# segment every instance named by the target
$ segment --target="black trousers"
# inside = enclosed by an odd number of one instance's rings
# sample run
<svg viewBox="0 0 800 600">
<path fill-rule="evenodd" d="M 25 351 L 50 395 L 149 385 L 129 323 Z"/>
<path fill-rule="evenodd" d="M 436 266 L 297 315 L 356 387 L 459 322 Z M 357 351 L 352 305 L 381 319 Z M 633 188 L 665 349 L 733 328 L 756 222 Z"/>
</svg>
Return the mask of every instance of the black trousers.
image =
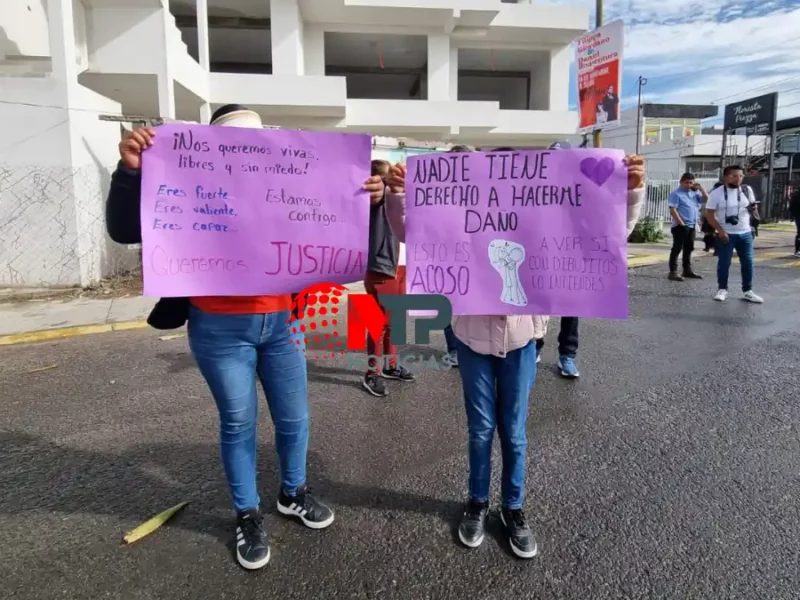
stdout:
<svg viewBox="0 0 800 600">
<path fill-rule="evenodd" d="M 795 253 L 800 252 L 800 216 L 794 218 L 795 223 L 797 232 L 796 231 L 795 246 Z"/>
<path fill-rule="evenodd" d="M 559 356 L 567 356 L 575 358 L 578 350 L 579 342 L 579 335 L 578 331 L 579 321 L 578 317 L 561 317 L 561 326 L 558 338 L 558 346 Z M 544 340 L 537 340 L 536 348 L 538 352 L 544 345 Z"/>
<path fill-rule="evenodd" d="M 680 226 L 676 226 L 671 229 L 673 240 L 673 245 L 670 253 L 669 262 L 669 268 L 671 272 L 677 271 L 677 260 L 679 255 L 683 253 L 683 269 L 685 273 L 691 271 L 691 256 L 694 249 L 694 245 L 696 230 L 694 227 Z"/>
</svg>

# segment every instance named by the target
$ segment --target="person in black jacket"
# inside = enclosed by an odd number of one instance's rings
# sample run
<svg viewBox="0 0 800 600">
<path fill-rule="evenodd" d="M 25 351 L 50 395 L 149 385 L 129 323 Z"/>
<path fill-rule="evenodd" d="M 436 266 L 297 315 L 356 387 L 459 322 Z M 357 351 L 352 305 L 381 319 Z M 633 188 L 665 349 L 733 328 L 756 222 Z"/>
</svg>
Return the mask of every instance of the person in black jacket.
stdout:
<svg viewBox="0 0 800 600">
<path fill-rule="evenodd" d="M 795 247 L 795 251 L 794 253 L 796 257 L 800 258 L 800 189 L 796 189 L 792 195 L 790 200 L 789 209 L 790 215 L 794 221 L 796 228 Z"/>
<path fill-rule="evenodd" d="M 256 378 L 260 380 L 266 396 L 275 430 L 275 445 L 279 457 L 281 481 L 277 502 L 278 513 L 297 519 L 309 528 L 322 530 L 334 521 L 334 512 L 312 495 L 306 485 L 306 461 L 309 433 L 306 362 L 304 354 L 295 350 L 303 341 L 301 332 L 291 333 L 287 327 L 292 301 L 291 295 L 275 296 L 170 298 L 159 301 L 148 321 L 156 328 L 177 327 L 188 321 L 189 345 L 202 375 L 208 384 L 219 412 L 221 458 L 237 515 L 236 553 L 238 562 L 246 569 L 258 569 L 269 563 L 270 553 L 256 483 L 256 428 L 258 409 Z M 119 146 L 121 161 L 113 174 L 106 206 L 107 229 L 111 238 L 118 243 L 132 244 L 141 242 L 140 204 L 142 153 L 158 141 L 157 129 L 143 128 L 127 133 Z M 215 111 L 211 125 L 262 129 L 260 115 L 238 105 L 227 105 Z M 370 179 L 365 184 L 373 203 L 383 197 L 383 182 Z"/>
</svg>

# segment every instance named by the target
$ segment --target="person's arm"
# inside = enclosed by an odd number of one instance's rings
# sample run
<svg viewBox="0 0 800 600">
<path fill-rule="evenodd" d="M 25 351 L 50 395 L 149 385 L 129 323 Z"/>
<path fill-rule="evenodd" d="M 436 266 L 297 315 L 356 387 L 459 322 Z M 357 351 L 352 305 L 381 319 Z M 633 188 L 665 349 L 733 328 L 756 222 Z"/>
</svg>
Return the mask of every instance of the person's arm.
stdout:
<svg viewBox="0 0 800 600">
<path fill-rule="evenodd" d="M 699 194 L 700 198 L 698 204 L 703 204 L 707 202 L 709 197 L 708 194 L 700 184 L 697 184 L 697 187 L 696 192 Z"/>
<path fill-rule="evenodd" d="M 705 212 L 705 217 L 708 224 L 712 227 L 715 232 L 723 241 L 727 242 L 728 236 L 726 232 L 722 228 L 716 217 L 715 211 L 718 206 L 718 201 L 712 193 L 707 202 Z"/>
<path fill-rule="evenodd" d="M 107 230 L 110 238 L 115 242 L 122 244 L 136 244 L 141 243 L 141 222 L 140 207 L 141 185 L 141 171 L 127 168 L 121 162 L 112 175 L 110 187 L 105 209 Z"/>
<path fill-rule="evenodd" d="M 644 206 L 646 194 L 645 193 L 645 188 L 643 185 L 641 188 L 630 190 L 628 191 L 627 204 L 627 235 L 630 236 L 639 220 L 642 207 Z"/>
<path fill-rule="evenodd" d="M 758 211 L 758 204 L 755 197 L 753 190 L 750 186 L 746 186 L 745 190 L 748 203 L 748 209 L 750 210 L 751 216 L 757 220 L 761 220 Z"/>
<path fill-rule="evenodd" d="M 635 155 L 627 155 L 624 160 L 628 168 L 628 186 L 627 209 L 627 235 L 630 236 L 634 228 L 640 217 L 641 209 L 644 204 L 646 196 L 645 173 L 645 161 L 641 156 Z"/>
<path fill-rule="evenodd" d="M 385 203 L 386 217 L 391 230 L 394 235 L 401 243 L 405 243 L 405 183 L 406 167 L 402 164 L 398 164 L 390 167 L 390 173 L 387 179 L 387 186 L 385 196 Z"/>
<path fill-rule="evenodd" d="M 668 200 L 668 205 L 670 214 L 675 221 L 679 226 L 685 226 L 685 224 L 678 212 L 679 200 L 678 194 L 674 191 L 669 194 Z"/>
<path fill-rule="evenodd" d="M 385 198 L 386 217 L 391 230 L 394 235 L 401 243 L 405 243 L 405 193 L 393 193 L 387 189 Z"/>
</svg>

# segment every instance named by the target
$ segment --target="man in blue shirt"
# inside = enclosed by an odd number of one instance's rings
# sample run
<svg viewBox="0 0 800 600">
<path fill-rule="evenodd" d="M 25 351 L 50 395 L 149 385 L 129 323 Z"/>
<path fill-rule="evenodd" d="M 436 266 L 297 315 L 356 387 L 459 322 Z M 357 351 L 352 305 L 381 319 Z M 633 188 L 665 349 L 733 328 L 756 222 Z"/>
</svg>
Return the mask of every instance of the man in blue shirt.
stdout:
<svg viewBox="0 0 800 600">
<path fill-rule="evenodd" d="M 686 278 L 693 279 L 703 278 L 692 270 L 691 255 L 693 251 L 700 206 L 707 201 L 708 195 L 691 173 L 686 173 L 681 177 L 679 187 L 670 194 L 668 204 L 672 218 L 672 228 L 673 244 L 669 260 L 669 279 L 675 281 L 682 281 Z M 677 260 L 682 251 L 683 255 L 683 274 L 679 274 L 677 268 Z"/>
</svg>

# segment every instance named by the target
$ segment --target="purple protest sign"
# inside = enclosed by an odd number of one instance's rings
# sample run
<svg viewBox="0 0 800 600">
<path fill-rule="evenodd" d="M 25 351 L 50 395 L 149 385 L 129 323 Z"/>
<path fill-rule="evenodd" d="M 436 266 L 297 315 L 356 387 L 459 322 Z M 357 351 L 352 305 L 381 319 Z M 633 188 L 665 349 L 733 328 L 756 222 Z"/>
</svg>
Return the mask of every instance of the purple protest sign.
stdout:
<svg viewBox="0 0 800 600">
<path fill-rule="evenodd" d="M 292 293 L 318 282 L 348 283 L 363 280 L 366 269 L 369 225 L 369 199 L 362 186 L 370 174 L 371 140 L 365 135 L 169 124 L 158 127 L 154 145 L 143 154 L 141 205 L 144 292 L 148 296 L 248 296 Z"/>
<path fill-rule="evenodd" d="M 454 315 L 485 315 L 530 314 L 607 318 L 628 318 L 626 197 L 627 193 L 627 171 L 622 150 L 577 150 L 431 154 L 409 158 L 406 186 L 407 293 L 447 295 L 452 304 Z"/>
</svg>

